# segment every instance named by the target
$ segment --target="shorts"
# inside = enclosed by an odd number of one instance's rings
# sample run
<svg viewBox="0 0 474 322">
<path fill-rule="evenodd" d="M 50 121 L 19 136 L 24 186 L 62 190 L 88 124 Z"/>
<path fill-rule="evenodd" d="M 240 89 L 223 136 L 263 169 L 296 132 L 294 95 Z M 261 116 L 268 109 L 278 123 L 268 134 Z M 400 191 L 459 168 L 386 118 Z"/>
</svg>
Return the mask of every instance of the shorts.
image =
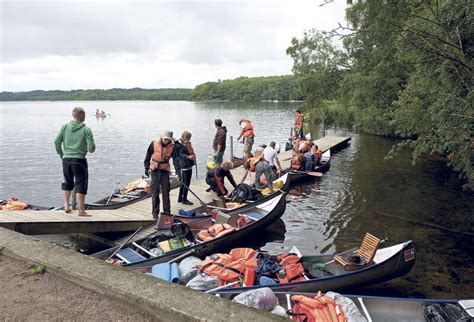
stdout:
<svg viewBox="0 0 474 322">
<path fill-rule="evenodd" d="M 251 151 L 254 143 L 254 138 L 253 136 L 249 136 L 244 138 L 244 144 L 243 151 L 246 157 Z"/>
<path fill-rule="evenodd" d="M 72 158 L 62 158 L 63 172 L 63 177 L 62 190 L 69 191 L 75 189 L 76 193 L 87 194 L 88 184 L 88 165 L 86 159 Z"/>
</svg>

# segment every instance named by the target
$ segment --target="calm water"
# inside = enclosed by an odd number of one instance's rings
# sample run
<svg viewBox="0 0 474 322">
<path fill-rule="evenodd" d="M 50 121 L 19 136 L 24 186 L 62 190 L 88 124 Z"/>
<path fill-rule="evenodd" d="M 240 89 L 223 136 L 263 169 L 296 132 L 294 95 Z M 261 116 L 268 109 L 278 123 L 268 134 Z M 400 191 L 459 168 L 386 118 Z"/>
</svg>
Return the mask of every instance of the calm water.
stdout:
<svg viewBox="0 0 474 322">
<path fill-rule="evenodd" d="M 466 298 L 474 296 L 473 265 L 474 252 L 471 245 L 474 234 L 472 215 L 474 207 L 474 197 L 462 193 L 454 175 L 440 162 L 422 160 L 412 167 L 409 151 L 404 151 L 394 160 L 384 161 L 383 157 L 395 141 L 337 130 L 327 130 L 325 134 L 352 135 L 352 144 L 347 148 L 334 155 L 330 171 L 320 180 L 292 189 L 287 209 L 281 221 L 272 227 L 272 234 L 265 236 L 272 240 L 264 248 L 270 250 L 283 250 L 295 245 L 304 253 L 331 253 L 357 246 L 367 230 L 378 237 L 389 237 L 391 244 L 410 239 L 414 241 L 417 257 L 415 268 L 405 277 L 356 292 L 365 294 L 437 298 L 454 297 Z M 186 128 L 193 133 L 193 142 L 198 156 L 199 174 L 202 179 L 205 172 L 205 160 L 210 152 L 214 132 L 213 119 L 218 117 L 223 119 L 230 135 L 238 136 L 238 119 L 248 118 L 254 121 L 258 144 L 271 141 L 285 142 L 297 104 L 261 104 L 166 102 L 13 102 L 0 105 L 0 189 L 0 199 L 14 196 L 33 204 L 46 205 L 61 205 L 61 163 L 54 150 L 53 140 L 61 125 L 69 120 L 72 107 L 81 105 L 89 112 L 85 122 L 93 129 L 98 151 L 89 156 L 90 182 L 88 200 L 96 200 L 110 193 L 117 182 L 124 184 L 139 177 L 143 171 L 143 159 L 149 143 L 163 129 L 173 129 L 176 138 Z M 111 114 L 106 120 L 98 120 L 92 116 L 97 107 Z M 242 145 L 235 144 L 236 155 L 241 153 Z"/>
</svg>

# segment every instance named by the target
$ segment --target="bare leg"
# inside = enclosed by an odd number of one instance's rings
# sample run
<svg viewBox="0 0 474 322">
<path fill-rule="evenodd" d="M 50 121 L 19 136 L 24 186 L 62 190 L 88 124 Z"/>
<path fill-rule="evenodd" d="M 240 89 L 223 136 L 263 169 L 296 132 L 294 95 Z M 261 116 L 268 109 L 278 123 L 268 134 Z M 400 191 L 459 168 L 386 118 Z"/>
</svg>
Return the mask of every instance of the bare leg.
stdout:
<svg viewBox="0 0 474 322">
<path fill-rule="evenodd" d="M 71 212 L 70 203 L 71 191 L 69 190 L 63 190 L 64 194 L 64 208 L 66 213 L 70 213 Z"/>
<path fill-rule="evenodd" d="M 85 210 L 85 195 L 81 193 L 76 193 L 76 197 L 78 206 L 79 216 L 91 216 L 87 214 Z"/>
</svg>

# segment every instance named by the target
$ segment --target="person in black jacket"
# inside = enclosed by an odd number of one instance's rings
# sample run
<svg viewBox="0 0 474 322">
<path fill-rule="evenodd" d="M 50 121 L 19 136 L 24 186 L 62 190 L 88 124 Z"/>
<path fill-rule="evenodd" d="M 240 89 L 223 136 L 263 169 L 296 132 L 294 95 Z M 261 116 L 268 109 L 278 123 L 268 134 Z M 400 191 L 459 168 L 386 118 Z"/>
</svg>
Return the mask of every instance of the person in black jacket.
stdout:
<svg viewBox="0 0 474 322">
<path fill-rule="evenodd" d="M 217 193 L 218 196 L 221 197 L 228 195 L 228 191 L 225 186 L 224 179 L 227 177 L 233 187 L 236 189 L 237 185 L 230 171 L 233 167 L 233 162 L 226 160 L 219 166 L 215 168 L 208 171 L 206 177 L 206 183 L 210 186 L 207 191 L 211 190 Z"/>
<path fill-rule="evenodd" d="M 178 202 L 181 203 L 181 202 L 185 205 L 193 205 L 193 203 L 187 199 L 188 193 L 188 189 L 190 185 L 192 176 L 192 169 L 195 164 L 196 157 L 194 151 L 191 141 L 192 134 L 188 131 L 184 130 L 182 134 L 180 139 L 175 142 L 175 151 L 177 156 L 176 171 L 180 179 L 183 184 L 181 184 L 178 196 Z"/>
<path fill-rule="evenodd" d="M 147 150 L 144 162 L 145 172 L 146 177 L 151 175 L 152 212 L 153 218 L 158 219 L 160 211 L 160 190 L 163 198 L 163 213 L 171 214 L 170 191 L 170 174 L 171 168 L 170 163 L 170 159 L 173 159 L 173 163 L 176 169 L 178 159 L 175 148 L 173 137 L 173 132 L 169 131 L 163 131 L 160 136 L 151 142 Z"/>
</svg>

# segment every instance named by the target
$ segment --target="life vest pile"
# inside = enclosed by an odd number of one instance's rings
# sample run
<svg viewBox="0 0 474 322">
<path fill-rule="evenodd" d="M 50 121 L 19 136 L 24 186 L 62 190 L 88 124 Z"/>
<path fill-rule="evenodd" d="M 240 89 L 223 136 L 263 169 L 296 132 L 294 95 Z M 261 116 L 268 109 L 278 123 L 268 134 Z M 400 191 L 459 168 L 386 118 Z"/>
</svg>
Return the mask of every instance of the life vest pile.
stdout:
<svg viewBox="0 0 474 322">
<path fill-rule="evenodd" d="M 305 280 L 305 273 L 303 265 L 299 262 L 301 258 L 295 255 L 289 254 L 278 255 L 277 257 L 280 261 L 279 265 L 283 268 L 277 273 L 278 283 L 288 283 L 301 281 Z"/>
<path fill-rule="evenodd" d="M 225 223 L 223 224 L 215 224 L 210 227 L 206 230 L 201 230 L 197 235 L 198 239 L 202 241 L 208 241 L 228 234 L 236 230 L 236 228 L 231 226 L 231 225 Z"/>
<path fill-rule="evenodd" d="M 255 274 L 255 270 L 257 266 L 256 251 L 249 248 L 236 248 L 231 250 L 229 254 L 215 254 L 208 257 L 201 263 L 197 265 L 200 270 L 209 275 L 219 277 L 219 285 L 225 285 L 242 279 L 245 286 L 250 286 L 254 284 Z"/>
<path fill-rule="evenodd" d="M 302 295 L 295 295 L 291 296 L 291 299 L 297 303 L 293 306 L 293 319 L 297 321 L 314 322 L 346 322 L 347 318 L 340 304 L 336 304 L 333 299 L 322 295 L 320 291 L 314 298 Z"/>
<path fill-rule="evenodd" d="M 27 203 L 21 202 L 17 200 L 13 199 L 9 199 L 2 205 L 0 205 L 0 210 L 11 211 L 17 211 L 26 209 L 29 207 Z"/>
</svg>

